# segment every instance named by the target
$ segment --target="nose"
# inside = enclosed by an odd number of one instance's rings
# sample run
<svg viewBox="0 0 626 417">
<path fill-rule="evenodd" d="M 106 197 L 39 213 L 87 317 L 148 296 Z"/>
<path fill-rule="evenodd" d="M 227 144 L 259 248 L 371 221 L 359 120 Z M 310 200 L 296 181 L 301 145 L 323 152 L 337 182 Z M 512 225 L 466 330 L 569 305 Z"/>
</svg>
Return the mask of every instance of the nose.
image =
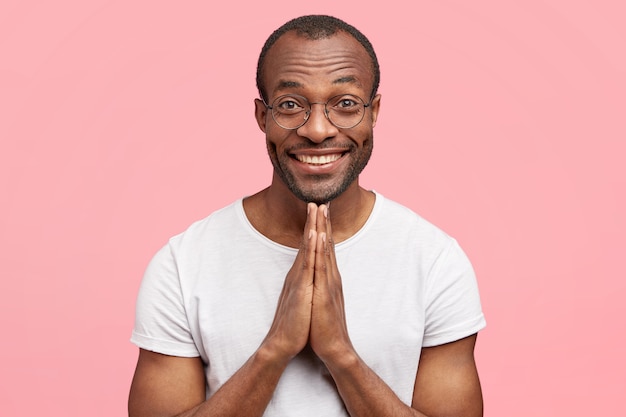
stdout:
<svg viewBox="0 0 626 417">
<path fill-rule="evenodd" d="M 325 103 L 310 103 L 311 109 L 306 122 L 300 127 L 297 130 L 298 135 L 305 137 L 315 143 L 321 143 L 327 139 L 334 137 L 338 133 L 338 129 L 330 122 L 325 112 Z"/>
</svg>

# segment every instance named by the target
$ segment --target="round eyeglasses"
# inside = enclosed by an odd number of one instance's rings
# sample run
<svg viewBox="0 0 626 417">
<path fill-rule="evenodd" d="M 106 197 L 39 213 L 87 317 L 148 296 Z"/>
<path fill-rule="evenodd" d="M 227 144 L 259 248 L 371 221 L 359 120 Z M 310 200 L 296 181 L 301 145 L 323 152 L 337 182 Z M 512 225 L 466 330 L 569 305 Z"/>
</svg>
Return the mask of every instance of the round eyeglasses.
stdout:
<svg viewBox="0 0 626 417">
<path fill-rule="evenodd" d="M 272 116 L 275 122 L 284 129 L 292 130 L 297 129 L 305 124 L 308 120 L 312 110 L 311 107 L 314 104 L 319 104 L 324 106 L 324 113 L 326 117 L 334 126 L 345 129 L 352 128 L 359 124 L 363 119 L 366 107 L 370 106 L 371 102 L 365 103 L 360 97 L 349 94 L 338 95 L 331 98 L 326 102 L 309 102 L 305 97 L 293 94 L 278 96 L 270 105 L 264 102 L 267 108 L 271 110 Z"/>
</svg>

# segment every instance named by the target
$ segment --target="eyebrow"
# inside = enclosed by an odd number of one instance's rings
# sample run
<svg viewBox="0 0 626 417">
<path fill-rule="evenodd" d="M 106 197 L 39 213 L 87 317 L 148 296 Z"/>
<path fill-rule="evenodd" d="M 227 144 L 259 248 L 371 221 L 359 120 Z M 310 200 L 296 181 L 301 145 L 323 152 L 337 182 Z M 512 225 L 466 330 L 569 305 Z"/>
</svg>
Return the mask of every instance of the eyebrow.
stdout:
<svg viewBox="0 0 626 417">
<path fill-rule="evenodd" d="M 304 87 L 304 85 L 296 81 L 280 80 L 277 87 L 275 91 L 280 91 L 285 89 L 289 89 L 293 88 L 300 89 Z M 344 76 L 346 77 L 341 77 L 333 81 L 332 84 L 336 85 L 341 84 L 353 83 L 359 86 L 362 85 L 358 81 L 355 76 Z"/>
<path fill-rule="evenodd" d="M 296 81 L 292 81 L 280 80 L 278 84 L 278 88 L 276 89 L 281 90 L 287 88 L 302 88 L 302 84 Z"/>
<path fill-rule="evenodd" d="M 346 77 L 341 77 L 332 82 L 334 83 L 333 84 L 356 83 L 354 84 L 360 85 L 360 84 L 354 76 L 344 76 Z"/>
<path fill-rule="evenodd" d="M 281 80 L 278 85 L 276 89 L 276 91 L 280 91 L 285 89 L 294 88 L 303 88 L 303 86 L 301 83 L 294 81 Z"/>
</svg>

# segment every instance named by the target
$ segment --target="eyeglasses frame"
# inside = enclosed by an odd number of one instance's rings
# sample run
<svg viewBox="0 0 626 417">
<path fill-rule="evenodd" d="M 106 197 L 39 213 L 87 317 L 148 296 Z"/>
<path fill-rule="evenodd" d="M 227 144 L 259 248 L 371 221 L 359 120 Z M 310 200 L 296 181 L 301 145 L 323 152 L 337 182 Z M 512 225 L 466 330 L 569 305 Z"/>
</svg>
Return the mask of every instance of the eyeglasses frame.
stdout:
<svg viewBox="0 0 626 417">
<path fill-rule="evenodd" d="M 263 97 L 261 99 L 264 105 L 270 110 L 271 110 L 272 118 L 277 125 L 286 130 L 294 130 L 298 129 L 306 124 L 312 112 L 312 106 L 315 104 L 324 105 L 324 114 L 328 121 L 334 126 L 340 129 L 350 129 L 359 125 L 364 120 L 365 110 L 363 113 L 359 121 L 351 126 L 339 126 L 332 121 L 329 116 L 329 112 L 326 105 L 335 98 L 343 96 L 352 96 L 358 98 L 363 104 L 364 110 L 371 106 L 372 102 L 372 99 L 367 103 L 359 96 L 352 94 L 339 94 L 330 98 L 325 102 L 311 102 L 304 96 L 297 94 L 285 94 L 277 97 L 272 101 L 274 103 L 281 98 L 286 97 L 295 97 L 304 99 L 305 102 L 309 104 L 309 110 L 305 111 L 305 117 L 301 124 L 295 127 L 285 127 L 277 121 L 273 111 L 275 106 L 272 106 L 267 103 Z"/>
</svg>

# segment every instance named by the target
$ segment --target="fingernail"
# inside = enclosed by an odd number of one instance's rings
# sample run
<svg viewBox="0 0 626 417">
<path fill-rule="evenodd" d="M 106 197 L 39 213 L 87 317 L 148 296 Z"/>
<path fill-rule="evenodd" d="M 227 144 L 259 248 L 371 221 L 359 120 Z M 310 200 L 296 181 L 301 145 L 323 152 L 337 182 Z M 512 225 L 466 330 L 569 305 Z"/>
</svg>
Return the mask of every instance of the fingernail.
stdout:
<svg viewBox="0 0 626 417">
<path fill-rule="evenodd" d="M 324 206 L 324 214 L 327 219 L 328 216 L 328 207 L 326 206 Z"/>
</svg>

